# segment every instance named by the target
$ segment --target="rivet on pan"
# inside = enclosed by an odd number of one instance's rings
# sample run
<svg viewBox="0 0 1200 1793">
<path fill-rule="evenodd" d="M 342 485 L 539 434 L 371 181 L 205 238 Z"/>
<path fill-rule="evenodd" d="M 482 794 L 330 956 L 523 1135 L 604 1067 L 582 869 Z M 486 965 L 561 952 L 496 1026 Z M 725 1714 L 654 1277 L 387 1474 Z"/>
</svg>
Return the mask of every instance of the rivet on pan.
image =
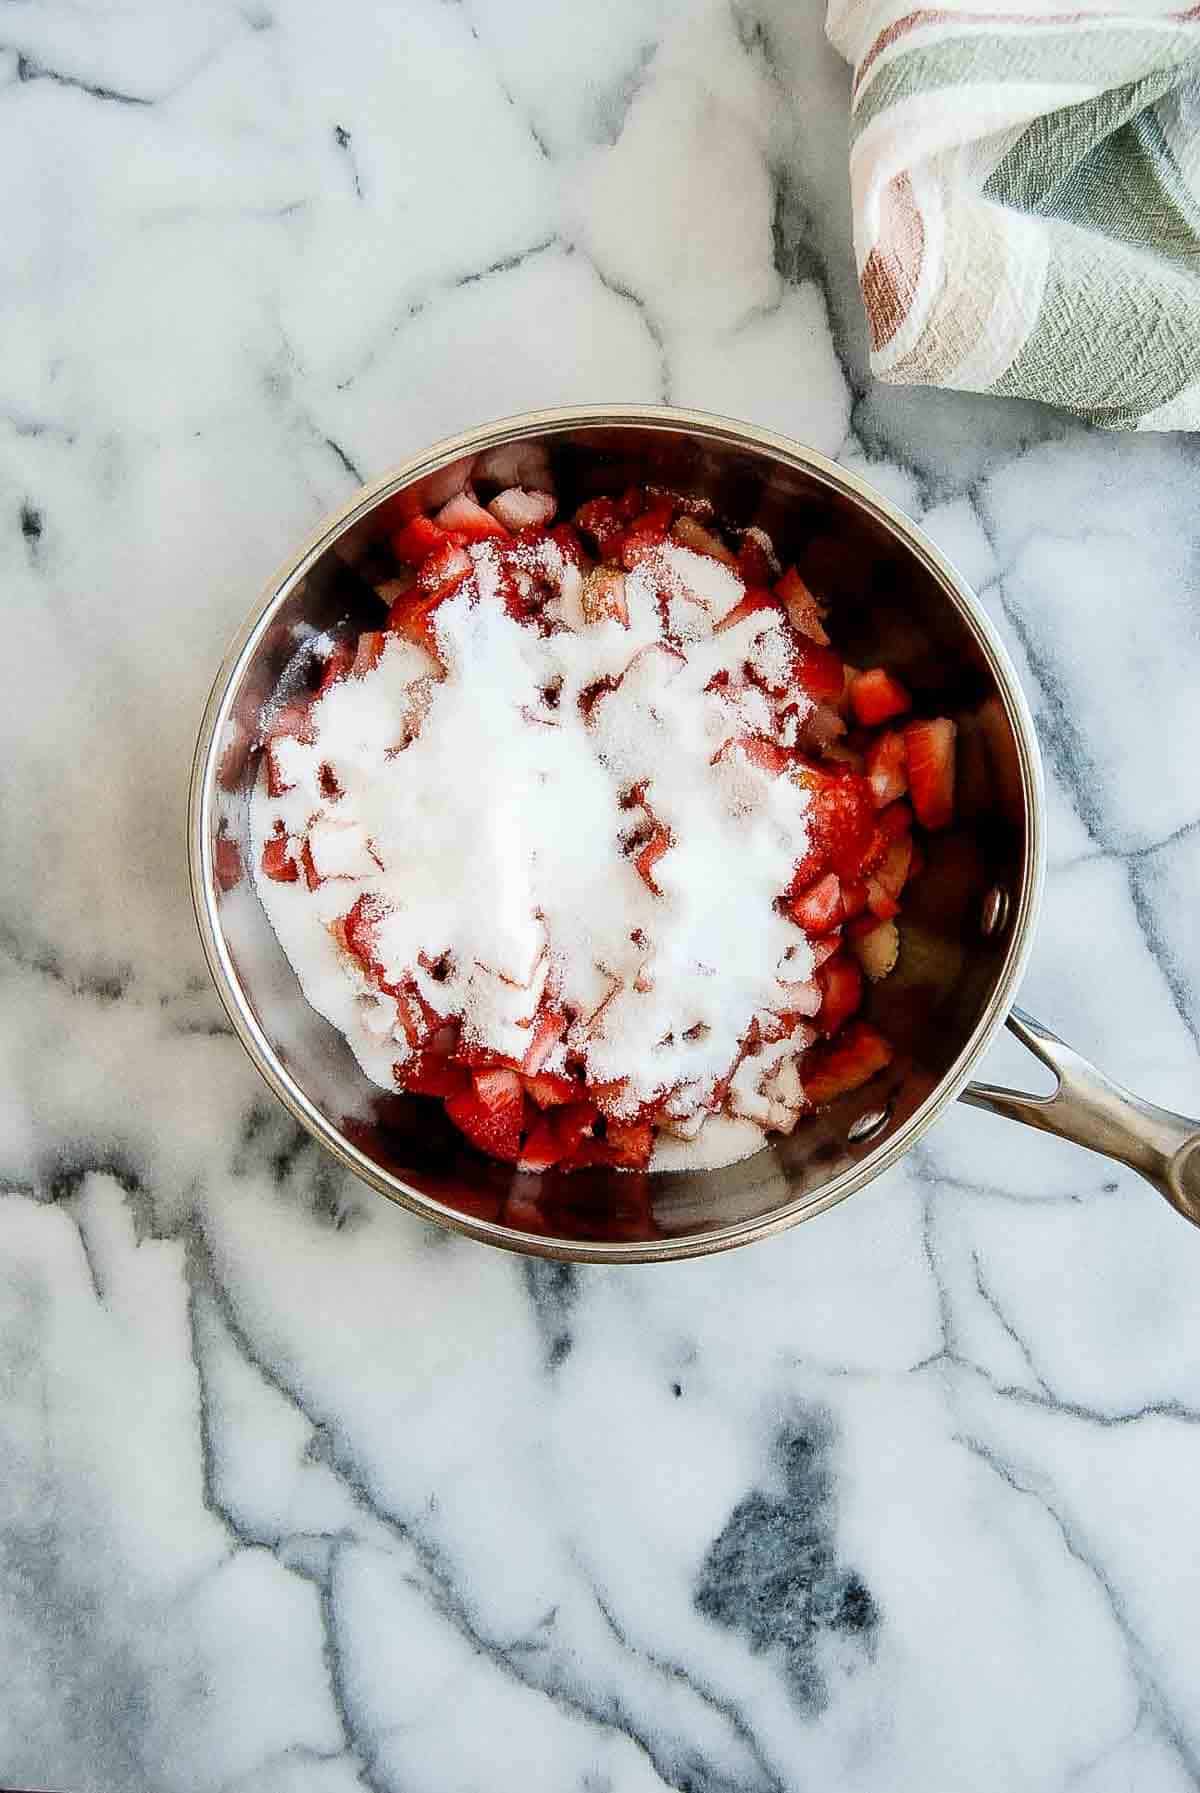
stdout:
<svg viewBox="0 0 1200 1793">
<path fill-rule="evenodd" d="M 877 1137 L 886 1127 L 891 1117 L 891 1103 L 885 1107 L 864 1113 L 851 1124 L 847 1132 L 848 1143 L 855 1144 L 865 1143 Z"/>
<path fill-rule="evenodd" d="M 996 884 L 988 891 L 983 902 L 980 922 L 981 932 L 985 938 L 990 938 L 1002 931 L 1008 919 L 1010 903 L 1008 890 L 1002 885 Z"/>
</svg>

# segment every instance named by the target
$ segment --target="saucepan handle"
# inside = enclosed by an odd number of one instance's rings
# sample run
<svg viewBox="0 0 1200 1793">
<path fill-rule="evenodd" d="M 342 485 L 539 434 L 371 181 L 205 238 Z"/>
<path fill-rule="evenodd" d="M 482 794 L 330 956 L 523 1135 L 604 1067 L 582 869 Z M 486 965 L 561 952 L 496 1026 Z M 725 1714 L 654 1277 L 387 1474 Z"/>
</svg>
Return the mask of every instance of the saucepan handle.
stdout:
<svg viewBox="0 0 1200 1793">
<path fill-rule="evenodd" d="M 971 1082 L 960 1094 L 963 1101 L 1043 1130 L 1130 1166 L 1154 1185 L 1183 1216 L 1200 1226 L 1200 1123 L 1147 1102 L 1118 1085 L 1033 1017 L 1014 1007 L 1007 1019 L 1008 1029 L 1054 1073 L 1058 1084 L 1051 1096 L 1039 1097 L 992 1085 Z"/>
</svg>

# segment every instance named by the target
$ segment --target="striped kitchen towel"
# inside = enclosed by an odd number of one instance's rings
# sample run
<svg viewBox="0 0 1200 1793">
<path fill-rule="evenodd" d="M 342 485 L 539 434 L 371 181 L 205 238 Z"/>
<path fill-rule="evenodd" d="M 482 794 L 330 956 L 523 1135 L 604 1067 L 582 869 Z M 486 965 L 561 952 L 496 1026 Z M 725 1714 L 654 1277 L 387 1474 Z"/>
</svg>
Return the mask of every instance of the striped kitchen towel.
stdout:
<svg viewBox="0 0 1200 1793">
<path fill-rule="evenodd" d="M 851 109 L 851 188 L 857 261 L 870 330 L 873 372 L 883 381 L 1035 397 L 1111 429 L 1200 429 L 1200 4 L 1178 12 L 1141 0 L 1054 10 L 1043 0 L 961 0 L 919 9 L 902 0 L 829 0 L 827 36 L 854 68 Z"/>
</svg>

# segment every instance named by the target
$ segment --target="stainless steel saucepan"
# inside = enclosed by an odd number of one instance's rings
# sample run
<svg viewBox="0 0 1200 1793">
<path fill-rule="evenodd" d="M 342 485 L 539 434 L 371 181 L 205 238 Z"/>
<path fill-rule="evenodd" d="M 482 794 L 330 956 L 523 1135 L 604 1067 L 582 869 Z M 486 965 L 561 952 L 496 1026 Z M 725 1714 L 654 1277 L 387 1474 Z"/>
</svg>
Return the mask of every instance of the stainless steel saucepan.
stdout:
<svg viewBox="0 0 1200 1793">
<path fill-rule="evenodd" d="M 672 408 L 582 407 L 522 415 L 441 443 L 363 491 L 323 525 L 259 598 L 218 673 L 199 735 L 191 787 L 189 841 L 192 892 L 203 946 L 221 999 L 251 1059 L 293 1116 L 343 1163 L 378 1190 L 424 1217 L 507 1249 L 578 1261 L 657 1261 L 728 1249 L 811 1217 L 862 1187 L 906 1152 L 955 1097 L 1072 1140 L 1137 1169 L 1188 1219 L 1200 1225 L 1200 1126 L 1121 1090 L 1053 1033 L 1011 1006 L 1033 939 L 1043 876 L 1044 797 L 1039 752 L 1030 713 L 1000 640 L 965 582 L 914 525 L 862 480 L 792 441 L 745 425 Z M 428 1100 L 383 1094 L 367 1081 L 340 1035 L 307 1006 L 246 874 L 248 798 L 258 772 L 258 712 L 311 631 L 355 620 L 377 627 L 379 609 L 367 579 L 379 543 L 399 521 L 459 490 L 470 473 L 510 483 L 548 463 L 567 510 L 589 493 L 647 480 L 707 496 L 730 523 L 762 525 L 832 601 L 839 648 L 853 664 L 888 664 L 927 706 L 958 718 L 959 824 L 931 842 L 927 868 L 907 895 L 898 970 L 870 993 L 871 1014 L 897 1048 L 890 1070 L 745 1161 L 724 1169 L 648 1176 L 599 1171 L 531 1177 L 475 1155 Z M 967 1081 L 976 1062 L 1004 1022 L 1056 1074 L 1057 1091 L 1044 1098 Z"/>
</svg>

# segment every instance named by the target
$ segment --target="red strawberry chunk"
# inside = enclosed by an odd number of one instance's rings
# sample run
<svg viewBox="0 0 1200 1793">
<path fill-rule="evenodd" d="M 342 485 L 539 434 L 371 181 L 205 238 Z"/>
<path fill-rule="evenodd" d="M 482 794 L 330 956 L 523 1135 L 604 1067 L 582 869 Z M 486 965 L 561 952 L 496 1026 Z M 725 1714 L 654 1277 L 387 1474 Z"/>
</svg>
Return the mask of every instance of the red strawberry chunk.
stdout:
<svg viewBox="0 0 1200 1793">
<path fill-rule="evenodd" d="M 264 844 L 261 862 L 262 870 L 265 876 L 277 882 L 296 882 L 299 878 L 299 867 L 292 853 L 290 841 L 284 833 L 280 832 L 269 838 Z"/>
<path fill-rule="evenodd" d="M 898 899 L 911 871 L 913 851 L 911 838 L 905 835 L 892 842 L 879 865 L 868 879 L 868 902 L 872 913 L 880 920 L 893 918 L 899 911 Z"/>
<path fill-rule="evenodd" d="M 652 892 L 657 895 L 661 895 L 661 890 L 653 875 L 654 867 L 672 845 L 672 838 L 669 830 L 660 825 L 655 825 L 650 838 L 637 854 L 635 862 L 637 871 Z"/>
<path fill-rule="evenodd" d="M 883 809 L 904 795 L 908 788 L 907 759 L 903 735 L 897 731 L 887 731 L 873 741 L 866 754 L 865 771 L 877 808 Z"/>
<path fill-rule="evenodd" d="M 829 647 L 815 644 L 809 639 L 801 638 L 797 643 L 792 677 L 809 696 L 819 702 L 837 703 L 841 698 L 844 686 L 844 663 L 836 651 Z"/>
<path fill-rule="evenodd" d="M 825 962 L 816 972 L 816 980 L 822 992 L 822 1003 L 817 1022 L 822 1032 L 829 1036 L 836 1034 L 861 1005 L 863 994 L 863 980 L 860 968 L 855 960 L 843 954 L 837 954 Z"/>
<path fill-rule="evenodd" d="M 862 1086 L 891 1062 L 893 1055 L 891 1047 L 885 1038 L 865 1021 L 851 1022 L 836 1040 L 810 1050 L 801 1063 L 801 1076 L 805 1094 L 815 1108 L 829 1103 L 839 1096 Z"/>
<path fill-rule="evenodd" d="M 623 1122 L 608 1120 L 603 1145 L 603 1161 L 617 1168 L 644 1169 L 649 1163 L 654 1141 L 654 1129 L 650 1121 L 640 1120 Z"/>
<path fill-rule="evenodd" d="M 565 1032 L 568 1024 L 567 1016 L 559 1010 L 545 1009 L 536 1017 L 530 1042 L 521 1062 L 522 1071 L 530 1076 L 536 1075 L 541 1069 L 554 1047 Z"/>
<path fill-rule="evenodd" d="M 375 952 L 376 929 L 382 913 L 378 899 L 365 893 L 358 897 L 351 909 L 342 920 L 338 932 L 340 938 L 346 949 L 358 962 L 368 976 L 377 980 L 383 976 L 384 969 Z"/>
<path fill-rule="evenodd" d="M 756 767 L 774 777 L 785 771 L 792 762 L 792 755 L 767 737 L 747 735 L 727 739 L 712 757 L 710 763 L 715 764 L 738 753 Z"/>
<path fill-rule="evenodd" d="M 516 1101 L 497 1107 L 489 1107 L 481 1099 L 477 1091 L 473 1089 L 447 1098 L 445 1105 L 447 1115 L 473 1146 L 488 1155 L 510 1162 L 516 1162 L 520 1154 L 524 1112 L 523 1098 L 519 1095 Z"/>
<path fill-rule="evenodd" d="M 912 804 L 918 821 L 927 829 L 936 830 L 950 826 L 954 812 L 955 747 L 956 725 L 951 719 L 939 718 L 909 723 L 903 731 Z"/>
<path fill-rule="evenodd" d="M 606 557 L 615 552 L 625 532 L 625 520 L 619 515 L 616 504 L 610 497 L 600 497 L 586 502 L 580 506 L 574 517 L 575 527 L 591 540 L 602 557 Z"/>
<path fill-rule="evenodd" d="M 448 501 L 437 513 L 436 522 L 440 528 L 467 541 L 494 539 L 509 540 L 509 532 L 498 518 L 482 507 L 465 493 L 460 493 Z"/>
<path fill-rule="evenodd" d="M 911 698 L 905 687 L 883 668 L 873 668 L 860 673 L 852 682 L 850 688 L 850 703 L 857 721 L 864 727 L 876 727 L 912 709 Z"/>
<path fill-rule="evenodd" d="M 817 936 L 825 934 L 840 923 L 844 913 L 840 880 L 835 873 L 830 872 L 789 903 L 789 914 L 806 933 Z"/>
<path fill-rule="evenodd" d="M 550 1118 L 543 1116 L 535 1122 L 521 1150 L 518 1165 L 523 1172 L 540 1173 L 559 1163 L 565 1155 L 566 1148 Z"/>
<path fill-rule="evenodd" d="M 838 771 L 827 765 L 800 762 L 795 775 L 811 792 L 809 819 L 811 851 L 804 865 L 808 875 L 798 889 L 811 882 L 817 871 L 832 867 L 843 880 L 856 878 L 861 874 L 864 858 L 870 851 L 875 830 L 873 797 L 866 778 L 850 770 Z"/>
<path fill-rule="evenodd" d="M 895 801 L 883 810 L 877 818 L 877 827 L 889 844 L 893 843 L 910 834 L 914 819 L 912 810 L 909 804 L 903 801 Z"/>
<path fill-rule="evenodd" d="M 521 1102 L 524 1093 L 521 1077 L 515 1072 L 503 1067 L 495 1067 L 473 1072 L 473 1081 L 476 1093 L 485 1107 L 489 1109 L 502 1109 Z"/>
<path fill-rule="evenodd" d="M 418 566 L 436 549 L 445 545 L 448 539 L 445 531 L 429 518 L 425 516 L 418 516 L 392 534 L 390 541 L 394 553 L 401 562 L 414 567 Z"/>
<path fill-rule="evenodd" d="M 669 530 L 674 507 L 667 504 L 656 506 L 639 517 L 630 525 L 620 542 L 619 557 L 626 570 L 631 570 L 649 553 L 660 547 Z"/>
<path fill-rule="evenodd" d="M 471 1076 L 464 1068 L 448 1059 L 429 1051 L 421 1051 L 408 1060 L 395 1066 L 394 1073 L 398 1085 L 409 1093 L 444 1099 L 468 1093 L 472 1090 Z"/>
<path fill-rule="evenodd" d="M 531 1076 L 525 1075 L 524 1082 L 526 1092 L 539 1108 L 545 1109 L 557 1107 L 575 1100 L 579 1092 L 579 1086 L 572 1078 L 554 1073 L 542 1072 Z"/>
<path fill-rule="evenodd" d="M 352 677 L 361 677 L 373 669 L 381 659 L 386 641 L 386 630 L 363 631 L 359 637 L 351 670 Z"/>
<path fill-rule="evenodd" d="M 742 599 L 715 625 L 714 633 L 719 633 L 734 627 L 751 615 L 769 609 L 778 610 L 779 606 L 773 594 L 763 586 L 754 587 L 748 586 Z"/>
<path fill-rule="evenodd" d="M 861 914 L 867 908 L 869 895 L 867 880 L 847 880 L 842 882 L 841 889 L 844 916 L 848 919 Z"/>
<path fill-rule="evenodd" d="M 736 568 L 747 587 L 765 587 L 771 583 L 775 569 L 763 543 L 748 532 L 743 538 L 736 556 Z"/>
<path fill-rule="evenodd" d="M 790 567 L 775 586 L 775 593 L 783 605 L 794 628 L 809 641 L 822 648 L 829 647 L 829 637 L 823 626 L 824 610 L 794 567 Z M 842 691 L 839 684 L 837 695 Z"/>
<path fill-rule="evenodd" d="M 237 841 L 222 830 L 214 844 L 214 875 L 219 888 L 226 893 L 233 889 L 241 880 L 243 867 L 240 849 Z"/>
<path fill-rule="evenodd" d="M 448 540 L 444 545 L 434 550 L 422 564 L 418 573 L 418 585 L 423 592 L 440 600 L 450 595 L 472 572 L 473 564 L 463 548 Z"/>
<path fill-rule="evenodd" d="M 583 1142 L 590 1138 L 600 1113 L 590 1102 L 575 1102 L 557 1108 L 552 1112 L 553 1126 L 563 1149 L 564 1158 L 569 1158 L 576 1153 Z"/>
</svg>

